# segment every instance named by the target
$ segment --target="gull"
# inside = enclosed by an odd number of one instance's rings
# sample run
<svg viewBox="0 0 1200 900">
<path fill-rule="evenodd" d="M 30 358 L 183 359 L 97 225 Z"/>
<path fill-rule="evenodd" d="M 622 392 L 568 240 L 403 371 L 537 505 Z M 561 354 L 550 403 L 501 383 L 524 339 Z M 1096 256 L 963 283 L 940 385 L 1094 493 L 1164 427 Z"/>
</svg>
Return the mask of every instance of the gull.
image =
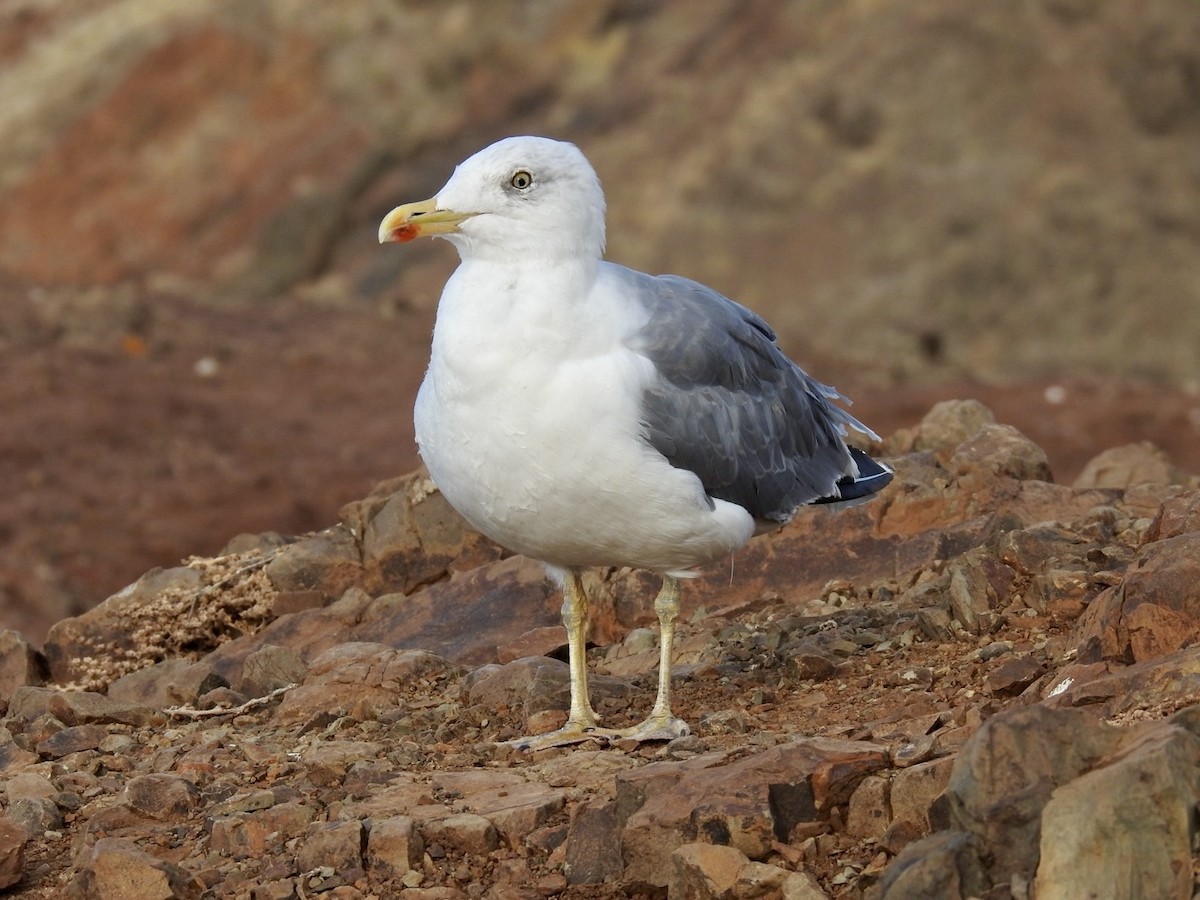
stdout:
<svg viewBox="0 0 1200 900">
<path fill-rule="evenodd" d="M 867 500 L 891 480 L 892 470 L 844 441 L 851 430 L 877 442 L 879 437 L 837 404 L 846 398 L 807 374 L 779 349 L 773 329 L 758 315 L 700 283 L 674 275 L 653 276 L 605 261 L 605 198 L 596 172 L 576 145 L 525 135 L 496 142 L 462 162 L 434 198 L 396 207 L 380 222 L 380 243 L 434 236 L 451 241 L 461 257 L 438 302 L 429 364 L 414 407 L 415 434 L 422 460 L 446 500 L 477 530 L 508 549 L 541 561 L 563 590 L 562 618 L 568 639 L 571 698 L 567 722 L 555 731 L 510 742 L 524 750 L 566 745 L 589 739 L 668 740 L 691 733 L 671 709 L 671 654 L 681 579 L 744 546 L 756 533 L 779 528 L 807 504 L 848 505 Z M 662 588 L 653 604 L 661 628 L 657 698 L 646 721 L 626 729 L 603 729 L 589 699 L 586 669 L 588 602 L 580 576 L 589 567 L 634 567 L 662 575 Z"/>
</svg>

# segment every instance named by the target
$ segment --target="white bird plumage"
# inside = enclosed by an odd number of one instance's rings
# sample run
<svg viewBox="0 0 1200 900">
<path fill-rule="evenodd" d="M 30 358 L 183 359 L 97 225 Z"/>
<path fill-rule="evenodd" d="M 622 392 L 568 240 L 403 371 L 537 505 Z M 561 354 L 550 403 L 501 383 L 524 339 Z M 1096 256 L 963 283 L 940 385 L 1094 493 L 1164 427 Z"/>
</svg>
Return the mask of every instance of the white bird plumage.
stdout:
<svg viewBox="0 0 1200 900">
<path fill-rule="evenodd" d="M 773 368 L 800 386 L 791 392 L 818 439 L 812 462 L 797 460 L 827 484 L 787 502 L 788 510 L 815 500 L 839 499 L 838 486 L 866 482 L 872 473 L 881 487 L 891 475 L 863 455 L 852 460 L 840 437 L 847 426 L 867 431 L 846 413 L 815 396 L 822 388 L 777 352 L 769 328 L 749 312 L 692 281 L 653 279 L 604 261 L 606 203 L 596 173 L 576 146 L 544 138 L 518 137 L 498 141 L 460 164 L 434 199 L 393 209 L 380 225 L 380 241 L 405 240 L 424 235 L 442 236 L 454 243 L 462 259 L 439 300 L 430 363 L 415 405 L 416 436 L 423 462 L 446 499 L 479 531 L 512 550 L 540 559 L 564 587 L 563 618 L 568 630 L 573 699 L 567 725 L 558 732 L 521 740 L 521 746 L 553 746 L 596 734 L 660 740 L 688 733 L 687 726 L 670 712 L 670 647 L 678 601 L 677 578 L 744 545 L 761 525 L 761 513 L 728 498 L 655 447 L 684 439 L 647 416 L 647 393 L 662 388 L 667 362 L 651 350 L 656 323 L 651 294 L 677 306 L 674 291 L 724 317 L 740 310 L 778 356 Z M 588 611 L 579 573 L 592 566 L 632 566 L 663 574 L 664 588 L 655 604 L 663 631 L 658 700 L 646 723 L 618 732 L 602 730 L 588 700 L 583 654 Z M 737 444 L 711 447 L 737 468 Z M 740 391 L 737 403 L 755 403 L 753 392 Z M 704 411 L 725 401 L 705 399 Z M 864 473 L 864 460 L 877 468 Z"/>
</svg>

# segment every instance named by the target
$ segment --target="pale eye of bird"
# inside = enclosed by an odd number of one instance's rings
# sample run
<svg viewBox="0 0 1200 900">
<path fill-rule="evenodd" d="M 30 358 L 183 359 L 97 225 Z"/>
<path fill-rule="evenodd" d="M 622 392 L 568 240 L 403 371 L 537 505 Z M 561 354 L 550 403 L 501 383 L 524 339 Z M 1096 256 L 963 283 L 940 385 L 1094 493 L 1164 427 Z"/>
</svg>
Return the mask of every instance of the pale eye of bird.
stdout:
<svg viewBox="0 0 1200 900">
<path fill-rule="evenodd" d="M 516 189 L 522 191 L 526 190 L 532 186 L 533 180 L 532 174 L 525 170 L 518 170 L 512 176 L 510 180 L 511 186 Z"/>
</svg>

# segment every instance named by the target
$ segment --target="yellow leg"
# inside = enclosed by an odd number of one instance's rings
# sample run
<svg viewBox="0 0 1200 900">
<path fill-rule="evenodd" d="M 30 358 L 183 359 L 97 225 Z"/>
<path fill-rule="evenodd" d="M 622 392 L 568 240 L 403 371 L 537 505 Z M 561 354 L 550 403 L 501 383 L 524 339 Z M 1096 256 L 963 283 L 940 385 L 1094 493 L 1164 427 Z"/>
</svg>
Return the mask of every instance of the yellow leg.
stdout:
<svg viewBox="0 0 1200 900">
<path fill-rule="evenodd" d="M 657 698 L 649 715 L 641 724 L 620 731 L 620 736 L 641 741 L 660 740 L 669 740 L 691 734 L 687 724 L 673 715 L 671 709 L 671 668 L 675 622 L 679 608 L 679 583 L 677 578 L 666 574 L 660 593 L 655 602 L 655 609 L 660 625 L 660 654 Z"/>
<path fill-rule="evenodd" d="M 589 700 L 586 663 L 586 643 L 588 623 L 588 602 L 579 574 L 571 572 L 564 586 L 564 600 L 562 608 L 562 621 L 567 631 L 571 701 L 569 716 L 564 730 L 583 730 L 595 728 L 599 722 Z"/>
<path fill-rule="evenodd" d="M 629 739 L 640 741 L 669 740 L 690 734 L 689 726 L 671 713 L 671 663 L 675 621 L 679 607 L 679 581 L 671 576 L 665 576 L 662 589 L 655 601 L 655 610 L 660 622 L 660 657 L 657 698 L 649 716 L 638 725 L 623 729 L 604 729 L 599 727 L 598 718 L 589 701 L 586 665 L 586 638 L 588 622 L 588 603 L 579 574 L 572 571 L 565 582 L 562 620 L 567 631 L 570 673 L 571 703 L 567 722 L 562 728 L 545 734 L 515 739 L 506 744 L 521 750 L 537 750 L 574 744 L 591 739 L 606 741 Z"/>
<path fill-rule="evenodd" d="M 580 743 L 594 736 L 604 739 L 612 736 L 598 730 L 598 718 L 590 702 L 588 690 L 586 662 L 586 643 L 588 624 L 588 602 L 579 573 L 571 571 L 564 582 L 564 598 L 561 610 L 563 624 L 567 631 L 570 687 L 570 708 L 567 721 L 561 729 L 544 734 L 520 738 L 504 743 L 517 749 L 531 751 Z"/>
</svg>

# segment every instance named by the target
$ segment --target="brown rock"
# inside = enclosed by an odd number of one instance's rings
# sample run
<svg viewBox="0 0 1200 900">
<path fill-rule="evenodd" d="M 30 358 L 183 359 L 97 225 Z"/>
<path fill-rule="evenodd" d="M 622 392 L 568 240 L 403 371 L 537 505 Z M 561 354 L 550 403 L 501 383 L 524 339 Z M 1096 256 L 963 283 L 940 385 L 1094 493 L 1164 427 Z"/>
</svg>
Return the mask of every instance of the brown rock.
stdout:
<svg viewBox="0 0 1200 900">
<path fill-rule="evenodd" d="M 342 518 L 362 539 L 362 557 L 372 584 L 383 590 L 411 594 L 420 587 L 441 580 L 452 570 L 462 571 L 499 558 L 501 550 L 471 529 L 451 507 L 423 471 L 379 485 L 367 499 L 341 509 Z"/>
<path fill-rule="evenodd" d="M 123 702 L 92 691 L 57 691 L 49 698 L 48 711 L 68 726 L 89 723 L 108 724 L 112 723 L 139 726 L 162 723 L 163 717 L 160 712 L 136 703 Z"/>
<path fill-rule="evenodd" d="M 1103 592 L 1093 601 L 1077 623 L 1076 631 L 1081 660 L 1113 659 L 1124 662 L 1138 662 L 1171 653 L 1195 643 L 1200 637 L 1200 532 L 1192 532 L 1146 545 L 1120 585 Z"/>
<path fill-rule="evenodd" d="M 232 683 L 240 677 L 245 658 L 260 647 L 271 644 L 289 648 L 303 659 L 311 661 L 324 652 L 336 646 L 353 640 L 354 628 L 362 619 L 373 600 L 371 596 L 359 588 L 350 588 L 331 604 L 276 619 L 255 633 L 228 641 L 206 656 L 203 662 L 228 683 Z"/>
<path fill-rule="evenodd" d="M 861 778 L 887 765 L 887 753 L 880 747 L 866 743 L 813 738 L 799 739 L 729 763 L 726 752 L 704 754 L 678 763 L 655 763 L 617 777 L 617 797 L 626 879 L 662 886 L 669 856 L 675 848 L 698 839 L 735 847 L 751 858 L 763 858 L 776 840 L 787 841 L 795 825 L 828 818 L 832 806 L 846 804 Z"/>
<path fill-rule="evenodd" d="M 983 895 L 992 883 L 980 861 L 986 852 L 976 836 L 963 831 L 942 831 L 906 846 L 885 870 L 877 890 L 867 895 L 874 900 L 926 900 L 933 897 L 942 900 L 962 900 Z"/>
<path fill-rule="evenodd" d="M 829 900 L 829 895 L 824 892 L 815 878 L 807 872 L 791 872 L 785 878 L 780 886 L 780 900 Z"/>
<path fill-rule="evenodd" d="M 1115 671 L 1110 671 L 1110 664 L 1098 663 L 1073 666 L 1061 671 L 1045 687 L 1043 704 L 1054 707 L 1090 707 L 1103 716 L 1113 716 L 1131 711 L 1163 705 L 1174 707 L 1189 705 L 1195 700 L 1195 686 L 1200 676 L 1200 646 L 1126 667 L 1116 667 Z"/>
<path fill-rule="evenodd" d="M 1106 450 L 1090 460 L 1075 480 L 1073 486 L 1078 490 L 1094 488 L 1113 489 L 1125 489 L 1136 484 L 1153 483 L 1168 484 L 1179 479 L 1167 455 L 1151 443 L 1144 441 Z"/>
<path fill-rule="evenodd" d="M 108 731 L 103 726 L 91 724 L 63 728 L 37 744 L 37 752 L 43 757 L 56 758 L 81 751 L 97 749 L 108 736 Z"/>
<path fill-rule="evenodd" d="M 1156 541 L 1174 537 L 1190 532 L 1200 531 L 1200 491 L 1192 490 L 1166 498 L 1163 502 L 1147 534 L 1147 540 Z"/>
<path fill-rule="evenodd" d="M 35 797 L 49 799 L 59 792 L 52 782 L 44 776 L 33 772 L 23 772 L 15 775 L 7 780 L 4 789 L 6 798 L 10 803 L 18 799 L 29 797 Z"/>
<path fill-rule="evenodd" d="M 914 429 L 902 430 L 891 440 L 889 446 L 894 446 L 895 452 L 949 452 L 977 434 L 982 427 L 996 422 L 992 411 L 977 400 L 946 400 L 935 404 Z"/>
<path fill-rule="evenodd" d="M 886 830 L 891 820 L 889 801 L 891 783 L 889 779 L 883 776 L 870 775 L 863 779 L 850 797 L 846 825 L 846 833 L 861 838 L 880 838 Z"/>
<path fill-rule="evenodd" d="M 275 713 L 275 721 L 282 723 L 303 721 L 320 712 L 340 710 L 361 719 L 374 718 L 401 703 L 406 688 L 423 680 L 448 675 L 457 670 L 446 660 L 423 650 L 401 650 L 375 642 L 351 642 L 336 645 L 313 659 L 303 684 L 286 693 Z"/>
<path fill-rule="evenodd" d="M 363 580 L 358 547 L 352 536 L 344 527 L 336 526 L 305 537 L 278 550 L 272 560 L 264 567 L 267 577 L 275 591 L 287 593 L 316 591 L 329 603 L 340 596 L 350 587 Z"/>
<path fill-rule="evenodd" d="M 1045 673 L 1046 669 L 1043 664 L 1032 658 L 1025 656 L 1007 660 L 988 673 L 985 683 L 985 688 L 989 693 L 1007 696 L 1017 696 Z"/>
<path fill-rule="evenodd" d="M 952 820 L 960 831 L 972 833 L 989 852 L 988 868 L 999 882 L 1015 875 L 1032 879 L 1038 857 L 1041 811 L 1053 789 L 1074 779 L 1117 748 L 1122 731 L 1100 722 L 1087 712 L 1072 710 L 1052 711 L 1040 706 L 1013 709 L 990 718 L 959 751 L 946 790 Z M 905 855 L 919 845 L 934 848 L 939 855 L 962 845 L 955 839 L 950 844 L 926 843 L 936 836 L 906 848 Z M 900 866 L 900 857 L 891 866 Z"/>
<path fill-rule="evenodd" d="M 350 767 L 359 762 L 376 759 L 383 755 L 384 749 L 382 744 L 374 742 L 334 740 L 316 743 L 302 753 L 301 759 L 314 783 L 324 786 L 336 784 L 340 784 Z"/>
<path fill-rule="evenodd" d="M 929 833 L 931 826 L 929 811 L 932 804 L 944 791 L 948 783 L 955 761 L 953 757 L 945 757 L 925 762 L 897 771 L 892 779 L 889 799 L 892 819 L 896 822 L 910 822 L 917 826 L 916 835 L 921 836 Z"/>
<path fill-rule="evenodd" d="M 499 835 L 492 823 L 484 817 L 470 813 L 460 813 L 425 821 L 420 826 L 426 845 L 436 843 L 468 854 L 479 855 L 488 853 L 499 846 Z"/>
<path fill-rule="evenodd" d="M 37 762 L 39 757 L 36 753 L 27 750 L 16 744 L 11 733 L 7 729 L 0 725 L 0 775 L 8 775 L 19 772 L 27 766 Z"/>
<path fill-rule="evenodd" d="M 303 682 L 309 670 L 293 649 L 272 644 L 266 644 L 249 654 L 244 661 L 239 679 L 231 685 L 234 689 L 248 697 L 261 697 L 277 689 Z"/>
<path fill-rule="evenodd" d="M 744 853 L 732 847 L 701 843 L 690 843 L 680 847 L 671 853 L 671 875 L 668 887 L 668 896 L 695 898 L 697 900 L 732 900 L 739 872 L 749 860 Z"/>
<path fill-rule="evenodd" d="M 1044 451 L 1011 425 L 985 424 L 969 439 L 957 447 L 948 462 L 948 469 L 961 475 L 970 472 L 979 472 L 992 476 L 999 476 L 1020 480 L 1053 481 L 1053 477 Z"/>
<path fill-rule="evenodd" d="M 1041 818 L 1040 861 L 1034 886 L 1039 900 L 1066 900 L 1080 896 L 1111 897 L 1187 897 L 1192 890 L 1192 821 L 1200 793 L 1200 737 L 1177 724 L 1156 724 L 1129 738 L 1119 757 L 1057 789 L 1045 805 Z M 1194 724 L 1200 724 L 1200 715 L 1193 715 Z"/>
<path fill-rule="evenodd" d="M 194 664 L 190 659 L 173 657 L 119 677 L 108 686 L 107 695 L 111 700 L 161 709 L 179 702 L 170 689 L 173 682 L 184 675 Z M 193 695 L 188 701 L 194 701 L 197 695 Z"/>
<path fill-rule="evenodd" d="M 465 803 L 471 811 L 488 819 L 510 847 L 522 846 L 527 836 L 551 820 L 565 806 L 566 798 L 563 792 L 538 783 L 531 782 L 473 791 L 465 796 Z"/>
<path fill-rule="evenodd" d="M 17 687 L 28 685 L 39 685 L 45 682 L 48 672 L 47 664 L 42 654 L 35 650 L 20 633 L 10 630 L 1 630 L 0 635 L 0 701 L 6 701 Z"/>
<path fill-rule="evenodd" d="M 61 829 L 64 823 L 62 815 L 53 799 L 42 797 L 23 797 L 11 802 L 5 814 L 7 819 L 22 826 L 30 838 L 39 838 L 47 831 L 56 831 Z"/>
<path fill-rule="evenodd" d="M 126 783 L 121 799 L 123 803 L 136 812 L 158 821 L 177 822 L 186 818 L 198 804 L 200 796 L 198 788 L 191 781 L 176 775 L 155 773 L 135 776 Z"/>
<path fill-rule="evenodd" d="M 339 883 L 351 883 L 363 875 L 362 849 L 364 837 L 363 823 L 358 820 L 332 822 L 319 822 L 311 824 L 302 839 L 297 856 L 297 865 L 302 872 L 328 867 L 332 869 L 336 882 L 326 879 L 324 883 L 325 890 Z"/>
<path fill-rule="evenodd" d="M 567 640 L 565 628 L 561 625 L 550 625 L 530 630 L 513 640 L 497 647 L 497 660 L 503 664 L 526 658 L 546 657 L 566 647 Z"/>
<path fill-rule="evenodd" d="M 79 872 L 72 887 L 77 897 L 99 900 L 175 900 L 179 898 L 199 898 L 205 887 L 179 867 L 154 857 L 129 841 L 115 838 L 100 838 L 87 852 L 78 866 Z"/>
<path fill-rule="evenodd" d="M 217 818 L 213 820 L 210 844 L 214 851 L 239 859 L 262 857 L 268 848 L 279 849 L 285 840 L 301 835 L 316 816 L 313 807 L 295 801 L 289 801 L 255 812 Z"/>
<path fill-rule="evenodd" d="M 593 802 L 576 805 L 573 810 L 565 848 L 564 872 L 570 884 L 593 884 L 619 880 L 624 872 L 624 860 L 621 852 L 619 811 L 615 802 Z"/>
<path fill-rule="evenodd" d="M 459 664 L 476 665 L 497 661 L 497 648 L 533 628 L 559 623 L 561 599 L 546 577 L 543 565 L 523 557 L 515 556 L 475 568 L 429 586 L 412 595 L 390 593 L 376 598 L 365 612 L 362 622 L 354 631 L 354 640 L 376 641 L 395 646 L 421 647 Z M 455 609 L 455 616 L 445 616 L 446 609 Z"/>
<path fill-rule="evenodd" d="M 23 826 L 5 817 L 0 817 L 0 890 L 6 889 L 19 881 L 23 874 L 25 862 L 25 848 L 30 838 L 28 833 Z"/>
<path fill-rule="evenodd" d="M 387 879 L 398 879 L 409 871 L 419 869 L 424 852 L 424 842 L 412 818 L 408 816 L 392 816 L 372 822 L 367 842 L 366 855 L 366 865 L 374 875 Z"/>
</svg>

